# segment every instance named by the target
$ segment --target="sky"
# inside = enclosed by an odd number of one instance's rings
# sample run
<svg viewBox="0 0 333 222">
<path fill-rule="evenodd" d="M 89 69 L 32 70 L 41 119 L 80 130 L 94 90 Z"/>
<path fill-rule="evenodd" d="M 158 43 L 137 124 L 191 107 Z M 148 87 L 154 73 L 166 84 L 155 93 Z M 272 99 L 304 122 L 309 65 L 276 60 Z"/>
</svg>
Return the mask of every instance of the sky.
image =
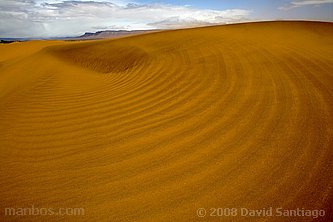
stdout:
<svg viewBox="0 0 333 222">
<path fill-rule="evenodd" d="M 333 0 L 190 0 L 161 0 L 157 1 L 151 0 L 0 0 L 0 38 L 42 38 L 76 36 L 84 34 L 86 32 L 94 32 L 102 30 L 123 30 L 170 29 L 234 23 L 253 21 L 272 20 L 316 20 L 333 22 Z"/>
</svg>

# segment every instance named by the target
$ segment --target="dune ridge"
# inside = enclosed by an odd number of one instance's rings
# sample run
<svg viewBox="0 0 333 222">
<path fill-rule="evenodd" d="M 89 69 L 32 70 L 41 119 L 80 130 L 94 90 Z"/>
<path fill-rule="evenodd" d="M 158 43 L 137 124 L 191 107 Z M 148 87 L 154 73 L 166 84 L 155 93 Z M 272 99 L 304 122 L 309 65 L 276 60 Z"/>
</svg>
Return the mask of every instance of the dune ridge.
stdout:
<svg viewBox="0 0 333 222">
<path fill-rule="evenodd" d="M 38 41 L 0 45 L 0 68 L 0 205 L 2 209 L 6 207 L 27 207 L 33 204 L 43 207 L 81 207 L 85 209 L 85 216 L 66 216 L 64 221 L 220 221 L 328 221 L 332 219 L 333 145 L 333 24 L 316 22 L 262 22 L 160 32 L 117 39 L 82 42 Z M 298 217 L 197 217 L 197 208 L 228 208 L 259 209 L 272 207 L 318 209 L 325 209 L 327 214 L 324 218 Z M 1 220 L 63 221 L 64 217 L 54 216 L 6 216 L 1 213 Z"/>
</svg>

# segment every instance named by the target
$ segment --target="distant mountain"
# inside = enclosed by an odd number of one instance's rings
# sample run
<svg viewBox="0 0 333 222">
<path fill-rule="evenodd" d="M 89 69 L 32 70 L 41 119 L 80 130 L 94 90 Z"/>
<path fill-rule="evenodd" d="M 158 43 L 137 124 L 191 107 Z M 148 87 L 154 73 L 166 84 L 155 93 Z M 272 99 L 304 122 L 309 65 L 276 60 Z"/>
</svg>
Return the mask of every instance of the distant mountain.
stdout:
<svg viewBox="0 0 333 222">
<path fill-rule="evenodd" d="M 0 42 L 3 43 L 11 43 L 13 42 L 26 41 L 31 39 L 23 38 L 1 38 L 0 36 Z"/>
<path fill-rule="evenodd" d="M 7 44 L 15 42 L 14 40 L 2 40 L 1 38 L 0 43 L 1 44 Z"/>
<path fill-rule="evenodd" d="M 104 31 L 99 31 L 94 33 L 92 32 L 87 32 L 83 35 L 73 38 L 70 39 L 75 39 L 96 39 L 113 38 L 131 35 L 140 34 L 150 32 L 160 31 L 158 30 L 135 30 L 131 31 L 125 30 L 116 30 L 118 31 L 112 30 L 106 30 Z"/>
<path fill-rule="evenodd" d="M 72 37 L 61 37 L 41 38 L 0 38 L 2 44 L 3 43 L 8 43 L 16 41 L 20 41 L 39 40 L 41 39 L 46 40 L 90 40 L 97 39 L 114 38 L 131 35 L 140 34 L 151 32 L 162 31 L 160 30 L 135 30 L 131 31 L 125 30 L 107 30 L 103 31 L 98 31 L 94 33 L 92 32 L 87 32 L 84 34 L 80 36 Z"/>
</svg>

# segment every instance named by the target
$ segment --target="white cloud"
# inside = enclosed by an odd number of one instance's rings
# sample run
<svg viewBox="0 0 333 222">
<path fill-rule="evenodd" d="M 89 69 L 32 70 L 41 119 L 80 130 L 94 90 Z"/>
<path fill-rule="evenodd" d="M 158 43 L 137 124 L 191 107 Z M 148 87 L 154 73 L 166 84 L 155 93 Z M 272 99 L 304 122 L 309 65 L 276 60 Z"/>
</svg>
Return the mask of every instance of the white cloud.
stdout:
<svg viewBox="0 0 333 222">
<path fill-rule="evenodd" d="M 191 27 L 206 26 L 208 25 L 221 24 L 244 21 L 246 20 L 249 13 L 247 11 L 236 9 L 232 10 L 218 11 L 208 10 L 204 11 L 200 10 L 189 10 L 188 12 L 189 14 L 182 13 L 181 15 L 176 15 L 179 13 L 175 13 L 174 16 L 167 17 L 166 19 L 151 23 L 147 24 L 161 29 Z"/>
<path fill-rule="evenodd" d="M 281 7 L 278 9 L 287 10 L 294 8 L 305 6 L 313 5 L 315 6 L 323 4 L 333 3 L 333 0 L 293 0 L 287 5 Z"/>
<path fill-rule="evenodd" d="M 249 15 L 251 11 L 238 9 L 224 10 L 197 9 L 189 6 L 181 6 L 162 4 L 140 4 L 130 3 L 126 0 L 75 0 L 69 1 L 47 0 L 0 0 L 0 37 L 39 37 L 62 36 L 69 36 L 78 35 L 88 31 L 97 31 L 101 27 L 115 27 L 118 29 L 139 29 L 170 28 L 189 27 L 210 24 L 230 23 L 245 20 Z"/>
</svg>

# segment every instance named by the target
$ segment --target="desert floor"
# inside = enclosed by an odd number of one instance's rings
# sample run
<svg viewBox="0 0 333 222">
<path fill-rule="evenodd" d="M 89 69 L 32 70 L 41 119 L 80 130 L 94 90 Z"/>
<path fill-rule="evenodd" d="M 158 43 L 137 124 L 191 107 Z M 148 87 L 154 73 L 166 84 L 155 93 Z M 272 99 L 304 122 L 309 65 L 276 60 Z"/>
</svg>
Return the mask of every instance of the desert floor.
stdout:
<svg viewBox="0 0 333 222">
<path fill-rule="evenodd" d="M 305 22 L 263 22 L 160 32 L 109 40 L 71 42 L 57 41 L 33 41 L 0 45 L 0 195 L 1 221 L 221 221 L 328 221 L 332 219 L 333 181 L 333 23 Z M 326 209 L 326 217 L 317 219 L 309 217 L 216 217 L 207 215 L 203 218 L 197 216 L 197 208 L 205 208 L 209 214 L 211 208 L 261 209 L 270 207 L 317 209 Z M 77 207 L 85 209 L 85 216 L 4 216 L 5 207 L 32 207 L 43 208 Z"/>
</svg>

